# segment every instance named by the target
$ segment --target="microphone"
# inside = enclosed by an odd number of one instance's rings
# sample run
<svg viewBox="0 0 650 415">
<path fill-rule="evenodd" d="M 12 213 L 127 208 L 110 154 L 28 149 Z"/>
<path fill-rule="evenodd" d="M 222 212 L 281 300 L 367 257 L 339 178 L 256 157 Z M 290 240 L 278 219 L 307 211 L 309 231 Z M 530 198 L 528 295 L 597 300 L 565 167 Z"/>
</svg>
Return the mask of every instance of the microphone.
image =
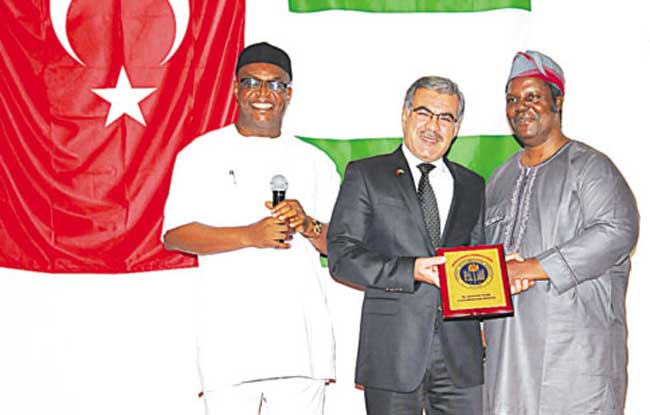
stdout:
<svg viewBox="0 0 650 415">
<path fill-rule="evenodd" d="M 288 182 L 286 178 L 280 174 L 272 176 L 270 184 L 273 199 L 272 202 L 273 206 L 275 206 L 284 200 L 285 200 L 285 195 L 288 188 Z M 278 241 L 281 243 L 285 243 L 283 239 Z"/>
<path fill-rule="evenodd" d="M 280 174 L 272 176 L 270 184 L 271 189 L 273 198 L 273 206 L 275 206 L 279 203 L 285 199 L 286 192 L 288 188 L 288 182 L 286 178 Z"/>
</svg>

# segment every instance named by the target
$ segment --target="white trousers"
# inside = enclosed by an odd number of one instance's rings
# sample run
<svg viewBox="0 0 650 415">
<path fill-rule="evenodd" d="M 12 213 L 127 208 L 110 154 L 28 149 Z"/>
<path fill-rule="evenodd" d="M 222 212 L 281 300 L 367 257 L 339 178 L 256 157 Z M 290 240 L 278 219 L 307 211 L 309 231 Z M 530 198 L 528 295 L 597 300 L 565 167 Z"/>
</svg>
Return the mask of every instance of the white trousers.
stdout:
<svg viewBox="0 0 650 415">
<path fill-rule="evenodd" d="M 325 381 L 301 377 L 285 378 L 248 382 L 204 392 L 203 397 L 207 415 L 324 415 Z"/>
</svg>

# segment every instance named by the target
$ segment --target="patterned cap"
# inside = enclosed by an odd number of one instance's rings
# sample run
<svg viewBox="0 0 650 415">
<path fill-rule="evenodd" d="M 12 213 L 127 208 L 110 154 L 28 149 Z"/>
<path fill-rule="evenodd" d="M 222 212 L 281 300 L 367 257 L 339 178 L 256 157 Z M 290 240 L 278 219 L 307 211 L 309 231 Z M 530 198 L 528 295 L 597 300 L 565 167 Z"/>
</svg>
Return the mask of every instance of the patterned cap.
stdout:
<svg viewBox="0 0 650 415">
<path fill-rule="evenodd" d="M 564 95 L 565 80 L 563 72 L 560 66 L 548 56 L 536 51 L 527 50 L 526 52 L 518 52 L 513 60 L 510 74 L 508 80 L 508 84 L 513 78 L 526 77 L 533 77 L 541 79 L 555 86 L 560 90 L 562 95 Z"/>
</svg>

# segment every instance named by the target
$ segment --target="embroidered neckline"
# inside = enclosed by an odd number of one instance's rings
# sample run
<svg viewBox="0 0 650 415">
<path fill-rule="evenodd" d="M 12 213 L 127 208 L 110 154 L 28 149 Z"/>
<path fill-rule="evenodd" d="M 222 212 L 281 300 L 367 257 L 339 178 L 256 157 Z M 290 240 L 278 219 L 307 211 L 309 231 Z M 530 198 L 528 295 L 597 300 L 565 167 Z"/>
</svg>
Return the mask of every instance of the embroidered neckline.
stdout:
<svg viewBox="0 0 650 415">
<path fill-rule="evenodd" d="M 573 140 L 568 140 L 565 144 L 560 147 L 553 155 L 541 163 L 534 166 L 525 166 L 521 163 L 521 159 L 524 151 L 519 151 L 517 159 L 517 164 L 520 169 L 537 169 L 544 166 L 549 163 L 553 160 L 567 148 L 573 143 Z"/>
</svg>

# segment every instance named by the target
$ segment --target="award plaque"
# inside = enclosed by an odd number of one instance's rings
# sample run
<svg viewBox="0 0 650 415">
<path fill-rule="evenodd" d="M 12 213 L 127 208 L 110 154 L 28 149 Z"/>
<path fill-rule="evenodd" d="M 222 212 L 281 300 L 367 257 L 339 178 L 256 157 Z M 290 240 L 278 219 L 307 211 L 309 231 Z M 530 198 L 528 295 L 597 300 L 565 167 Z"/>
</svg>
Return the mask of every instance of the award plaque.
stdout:
<svg viewBox="0 0 650 415">
<path fill-rule="evenodd" d="M 502 245 L 483 245 L 479 246 L 444 248 L 437 249 L 437 255 L 444 256 L 447 262 L 438 266 L 442 304 L 443 317 L 445 320 L 463 318 L 484 318 L 508 316 L 514 313 L 511 298 L 510 287 Z"/>
</svg>

